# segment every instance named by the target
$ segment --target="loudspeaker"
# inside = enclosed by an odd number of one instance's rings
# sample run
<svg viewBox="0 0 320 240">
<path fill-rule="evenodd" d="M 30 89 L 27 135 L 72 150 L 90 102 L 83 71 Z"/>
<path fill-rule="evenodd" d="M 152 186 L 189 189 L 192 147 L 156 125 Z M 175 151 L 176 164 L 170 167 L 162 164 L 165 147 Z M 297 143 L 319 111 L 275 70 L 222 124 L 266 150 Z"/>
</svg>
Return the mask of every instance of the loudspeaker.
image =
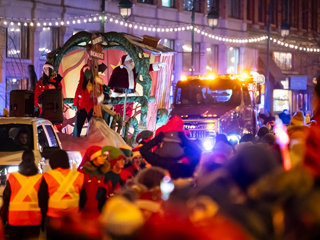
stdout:
<svg viewBox="0 0 320 240">
<path fill-rule="evenodd" d="M 29 90 L 12 90 L 10 93 L 10 117 L 33 117 L 34 115 L 34 92 Z"/>
<path fill-rule="evenodd" d="M 50 89 L 48 90 L 44 90 L 42 94 L 43 94 L 43 98 L 42 107 L 43 118 L 50 120 L 53 124 L 60 124 L 64 121 L 63 114 L 63 108 L 64 104 L 63 103 L 62 90 L 60 89 Z"/>
</svg>

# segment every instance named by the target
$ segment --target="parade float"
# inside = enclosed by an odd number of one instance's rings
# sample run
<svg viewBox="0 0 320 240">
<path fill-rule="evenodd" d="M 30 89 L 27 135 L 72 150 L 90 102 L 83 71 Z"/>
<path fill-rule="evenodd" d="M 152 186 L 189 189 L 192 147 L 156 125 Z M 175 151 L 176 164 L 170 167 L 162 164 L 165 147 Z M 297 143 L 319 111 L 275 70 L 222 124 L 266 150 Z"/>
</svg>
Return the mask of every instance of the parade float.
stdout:
<svg viewBox="0 0 320 240">
<path fill-rule="evenodd" d="M 77 150 L 82 153 L 89 146 L 93 144 L 119 146 L 125 142 L 131 146 L 139 131 L 146 129 L 153 131 L 166 122 L 168 113 L 173 63 L 174 51 L 158 43 L 160 39 L 147 36 L 140 38 L 129 34 L 113 32 L 103 33 L 92 33 L 81 31 L 71 37 L 62 47 L 55 50 L 47 55 L 47 61 L 53 65 L 55 71 L 63 77 L 62 84 L 62 90 L 64 101 L 64 120 L 62 124 L 62 133 L 58 134 L 64 149 L 71 150 Z M 90 98 L 94 102 L 93 115 L 87 128 L 83 127 L 81 137 L 76 137 L 72 135 L 77 120 L 75 106 L 76 98 L 84 97 L 76 93 L 84 75 L 90 78 L 86 88 L 90 90 Z M 124 67 L 124 62 L 124 61 L 131 58 L 134 63 L 134 91 L 123 85 L 121 73 Z M 113 90 L 108 87 L 111 76 L 113 80 Z M 123 94 L 115 94 L 115 89 L 123 89 Z M 129 114 L 127 110 L 128 106 L 132 109 Z M 128 83 L 132 89 L 132 84 Z M 87 70 L 91 70 L 89 74 Z M 129 69 L 128 74 L 130 80 Z"/>
</svg>

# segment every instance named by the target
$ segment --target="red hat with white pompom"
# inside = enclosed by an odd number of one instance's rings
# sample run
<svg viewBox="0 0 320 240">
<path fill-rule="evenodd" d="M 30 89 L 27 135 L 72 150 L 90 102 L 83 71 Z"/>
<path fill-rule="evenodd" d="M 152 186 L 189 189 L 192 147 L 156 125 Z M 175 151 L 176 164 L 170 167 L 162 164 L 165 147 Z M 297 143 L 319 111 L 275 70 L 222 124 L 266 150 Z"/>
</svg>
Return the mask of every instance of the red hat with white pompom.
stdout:
<svg viewBox="0 0 320 240">
<path fill-rule="evenodd" d="M 123 68 L 124 67 L 124 63 L 127 61 L 131 60 L 132 58 L 128 55 L 123 55 L 121 58 L 121 63 L 120 68 Z"/>
<path fill-rule="evenodd" d="M 46 62 L 43 66 L 43 70 L 45 67 L 51 68 L 53 71 L 53 66 L 50 62 Z"/>
</svg>

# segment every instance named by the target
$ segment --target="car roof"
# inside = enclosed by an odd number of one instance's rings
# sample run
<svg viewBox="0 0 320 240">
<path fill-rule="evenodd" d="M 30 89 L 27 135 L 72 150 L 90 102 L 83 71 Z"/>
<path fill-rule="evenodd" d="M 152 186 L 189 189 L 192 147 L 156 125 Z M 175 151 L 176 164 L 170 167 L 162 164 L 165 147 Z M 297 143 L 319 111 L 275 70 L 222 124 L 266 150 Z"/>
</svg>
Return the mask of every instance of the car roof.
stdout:
<svg viewBox="0 0 320 240">
<path fill-rule="evenodd" d="M 52 123 L 48 120 L 40 118 L 24 117 L 0 117 L 0 124 L 30 124 L 30 125 L 34 123 L 45 124 L 50 124 Z"/>
</svg>

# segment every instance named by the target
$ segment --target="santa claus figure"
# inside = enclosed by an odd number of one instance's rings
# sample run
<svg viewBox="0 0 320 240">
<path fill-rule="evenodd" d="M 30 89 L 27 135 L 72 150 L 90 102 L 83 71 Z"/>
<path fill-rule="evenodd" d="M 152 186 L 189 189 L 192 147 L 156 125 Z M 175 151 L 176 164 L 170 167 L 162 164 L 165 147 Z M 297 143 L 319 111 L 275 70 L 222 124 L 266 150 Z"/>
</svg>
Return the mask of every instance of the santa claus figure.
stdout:
<svg viewBox="0 0 320 240">
<path fill-rule="evenodd" d="M 77 89 L 75 94 L 73 106 L 77 107 L 76 120 L 73 135 L 80 137 L 82 128 L 87 118 L 88 122 L 89 122 L 93 114 L 94 101 L 93 90 L 94 85 L 93 82 L 93 76 L 91 71 L 88 65 L 84 65 L 80 72 L 80 78 Z M 99 85 L 99 90 L 102 94 L 102 81 Z M 99 95 L 97 105 L 101 101 L 101 97 Z M 102 95 L 103 98 L 103 94 Z"/>
<path fill-rule="evenodd" d="M 129 55 L 124 55 L 121 59 L 121 65 L 115 68 L 110 78 L 108 86 L 110 87 L 113 92 L 111 97 L 125 97 L 125 90 L 129 94 L 126 96 L 136 96 L 140 95 L 136 91 L 136 81 L 138 74 L 136 70 L 135 65 L 132 59 Z M 160 70 L 160 67 L 164 67 L 166 63 L 155 63 L 150 65 L 149 71 L 156 71 Z M 126 115 L 131 116 L 133 109 L 133 103 L 129 103 L 126 107 Z M 124 105 L 120 104 L 115 106 L 115 112 L 121 113 Z"/>
</svg>

